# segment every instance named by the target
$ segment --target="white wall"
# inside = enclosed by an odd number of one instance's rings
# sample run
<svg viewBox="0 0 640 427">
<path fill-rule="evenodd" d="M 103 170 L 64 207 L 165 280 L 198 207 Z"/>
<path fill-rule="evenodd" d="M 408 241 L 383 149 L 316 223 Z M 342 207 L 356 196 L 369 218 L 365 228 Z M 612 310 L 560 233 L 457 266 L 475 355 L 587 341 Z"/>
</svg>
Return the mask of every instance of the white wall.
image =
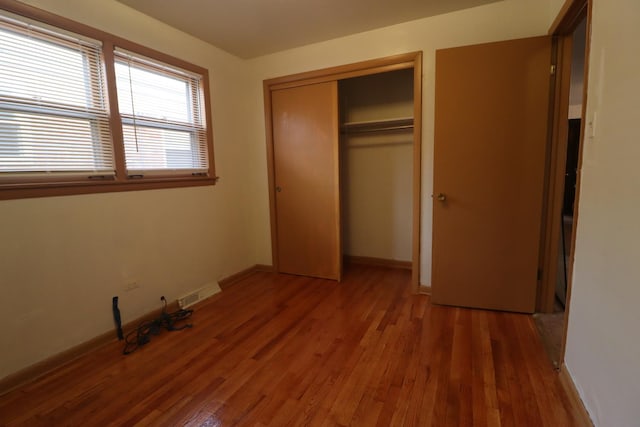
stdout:
<svg viewBox="0 0 640 427">
<path fill-rule="evenodd" d="M 410 261 L 412 257 L 412 194 L 413 132 L 404 130 L 391 132 L 371 132 L 341 135 L 341 171 L 343 222 L 343 253 L 347 255 L 406 261 Z M 413 70 L 407 69 L 392 72 L 349 79 L 340 82 L 339 90 L 341 122 L 356 122 L 413 117 Z"/>
<path fill-rule="evenodd" d="M 262 83 L 264 79 L 419 50 L 423 51 L 423 109 L 422 162 L 421 275 L 420 282 L 426 285 L 430 285 L 431 267 L 432 180 L 434 113 L 434 75 L 435 49 L 546 34 L 549 28 L 550 4 L 525 0 L 506 0 L 487 5 L 439 16 L 414 21 L 264 56 L 247 62 L 249 68 L 253 74 L 249 89 L 252 93 L 253 103 L 247 111 L 247 124 L 252 132 L 251 139 L 265 158 L 264 112 L 262 93 Z M 268 203 L 266 162 L 256 165 L 262 177 L 262 192 L 257 194 L 255 209 L 263 213 L 254 219 L 260 225 L 256 235 L 259 242 L 269 241 L 269 228 Z M 262 243 L 263 252 L 259 254 L 259 262 L 267 263 L 271 260 L 270 249 Z"/>
<path fill-rule="evenodd" d="M 31 4 L 99 28 L 208 68 L 211 77 L 216 165 L 222 181 L 216 186 L 4 201 L 0 201 L 0 285 L 3 307 L 0 311 L 0 349 L 0 378 L 112 329 L 111 298 L 118 294 L 124 322 L 129 321 L 160 306 L 159 296 L 164 295 L 170 300 L 254 264 L 256 257 L 252 237 L 250 199 L 254 180 L 246 178 L 256 157 L 246 156 L 248 150 L 242 111 L 246 102 L 243 79 L 245 64 L 240 60 L 111 0 L 30 0 Z M 125 293 L 126 282 L 136 280 L 141 288 Z"/>
<path fill-rule="evenodd" d="M 562 7 L 566 2 L 571 0 L 548 0 L 549 6 L 548 11 L 549 9 L 549 24 L 550 26 L 558 15 Z"/>
<path fill-rule="evenodd" d="M 584 145 L 574 270 L 566 359 L 567 366 L 596 425 L 606 427 L 632 427 L 640 425 L 640 341 L 637 336 L 640 325 L 640 220 L 640 144 L 639 107 L 640 81 L 640 60 L 637 43 L 640 38 L 640 3 L 636 0 L 594 0 L 586 122 L 595 121 L 595 135 L 590 139 L 588 129 Z"/>
</svg>

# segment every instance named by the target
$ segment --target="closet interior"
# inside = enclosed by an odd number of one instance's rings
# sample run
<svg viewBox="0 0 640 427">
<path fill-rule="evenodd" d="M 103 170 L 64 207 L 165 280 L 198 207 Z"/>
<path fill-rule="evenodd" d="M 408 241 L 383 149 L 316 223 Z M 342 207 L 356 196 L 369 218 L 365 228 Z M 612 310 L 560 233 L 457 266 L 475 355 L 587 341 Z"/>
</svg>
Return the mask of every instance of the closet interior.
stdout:
<svg viewBox="0 0 640 427">
<path fill-rule="evenodd" d="M 338 81 L 340 133 L 340 174 L 342 241 L 342 251 L 347 267 L 350 262 L 376 263 L 411 269 L 412 251 L 412 212 L 414 105 L 414 69 L 403 69 L 393 71 L 345 79 Z"/>
</svg>

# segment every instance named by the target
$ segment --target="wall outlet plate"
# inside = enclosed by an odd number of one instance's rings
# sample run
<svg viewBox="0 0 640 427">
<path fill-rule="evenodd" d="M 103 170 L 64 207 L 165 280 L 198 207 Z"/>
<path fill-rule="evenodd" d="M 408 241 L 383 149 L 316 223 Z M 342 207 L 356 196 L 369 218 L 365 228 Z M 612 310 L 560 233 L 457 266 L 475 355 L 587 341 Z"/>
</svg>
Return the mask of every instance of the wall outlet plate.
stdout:
<svg viewBox="0 0 640 427">
<path fill-rule="evenodd" d="M 140 286 L 139 282 L 135 281 L 129 281 L 125 286 L 125 291 L 131 291 L 140 288 Z"/>
</svg>

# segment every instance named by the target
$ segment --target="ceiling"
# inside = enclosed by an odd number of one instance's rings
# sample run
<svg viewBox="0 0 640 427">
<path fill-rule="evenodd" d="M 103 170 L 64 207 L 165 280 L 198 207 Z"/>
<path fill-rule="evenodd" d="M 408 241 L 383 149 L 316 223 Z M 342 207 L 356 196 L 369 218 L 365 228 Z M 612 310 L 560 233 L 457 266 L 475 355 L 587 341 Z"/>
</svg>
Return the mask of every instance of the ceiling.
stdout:
<svg viewBox="0 0 640 427">
<path fill-rule="evenodd" d="M 308 44 L 426 17 L 491 3 L 499 0 L 179 0 L 117 0 L 131 7 L 242 58 L 250 58 Z"/>
</svg>

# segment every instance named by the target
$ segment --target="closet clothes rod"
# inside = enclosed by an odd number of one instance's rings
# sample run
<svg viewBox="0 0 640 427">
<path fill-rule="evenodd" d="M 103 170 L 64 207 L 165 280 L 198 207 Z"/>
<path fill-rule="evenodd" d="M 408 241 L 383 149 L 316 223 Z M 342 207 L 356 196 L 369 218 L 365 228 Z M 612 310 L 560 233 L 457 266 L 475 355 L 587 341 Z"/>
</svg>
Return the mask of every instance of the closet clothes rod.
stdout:
<svg viewBox="0 0 640 427">
<path fill-rule="evenodd" d="M 412 117 L 408 117 L 406 118 L 398 118 L 383 120 L 369 121 L 345 123 L 341 126 L 341 132 L 351 134 L 369 132 L 380 132 L 403 131 L 412 130 L 414 126 L 414 121 Z"/>
<path fill-rule="evenodd" d="M 361 148 L 382 147 L 380 146 L 387 147 L 396 146 L 409 145 L 413 145 L 413 141 L 408 141 L 394 141 L 372 142 L 363 143 L 359 142 L 348 142 L 345 146 L 348 148 Z"/>
<path fill-rule="evenodd" d="M 401 126 L 389 126 L 385 127 L 365 128 L 342 128 L 341 132 L 344 134 L 350 134 L 369 133 L 381 132 L 404 131 L 408 131 L 413 130 L 414 126 L 412 125 L 403 125 Z"/>
</svg>

